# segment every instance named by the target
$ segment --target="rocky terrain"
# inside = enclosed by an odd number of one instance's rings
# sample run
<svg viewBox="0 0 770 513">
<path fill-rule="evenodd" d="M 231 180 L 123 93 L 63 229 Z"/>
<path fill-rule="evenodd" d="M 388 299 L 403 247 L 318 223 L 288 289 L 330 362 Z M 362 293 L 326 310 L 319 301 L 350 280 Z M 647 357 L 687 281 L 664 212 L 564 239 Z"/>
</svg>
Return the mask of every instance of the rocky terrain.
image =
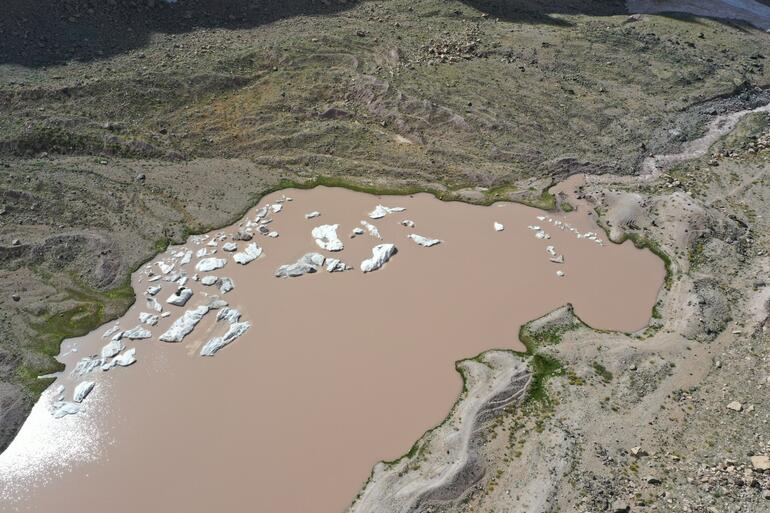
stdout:
<svg viewBox="0 0 770 513">
<path fill-rule="evenodd" d="M 664 256 L 671 271 L 649 329 L 637 334 L 600 333 L 563 313 L 523 330 L 530 354 L 491 353 L 461 364 L 469 387 L 444 426 L 426 435 L 402 461 L 377 467 L 352 510 L 386 511 L 760 511 L 770 506 L 767 423 L 770 418 L 768 340 L 768 229 L 770 116 L 760 108 L 768 103 L 770 34 L 739 20 L 695 18 L 688 14 L 630 15 L 624 2 L 483 0 L 403 2 L 310 1 L 266 2 L 188 0 L 125 2 L 29 2 L 10 0 L 0 21 L 0 316 L 0 449 L 9 443 L 46 381 L 37 377 L 57 369 L 54 356 L 62 338 L 81 334 L 122 313 L 133 300 L 127 281 L 128 273 L 173 240 L 234 221 L 266 191 L 289 185 L 323 183 L 388 192 L 433 191 L 442 198 L 480 202 L 507 199 L 553 208 L 593 208 L 614 241 L 630 237 Z M 574 173 L 588 174 L 577 193 L 547 194 L 549 186 Z"/>
</svg>

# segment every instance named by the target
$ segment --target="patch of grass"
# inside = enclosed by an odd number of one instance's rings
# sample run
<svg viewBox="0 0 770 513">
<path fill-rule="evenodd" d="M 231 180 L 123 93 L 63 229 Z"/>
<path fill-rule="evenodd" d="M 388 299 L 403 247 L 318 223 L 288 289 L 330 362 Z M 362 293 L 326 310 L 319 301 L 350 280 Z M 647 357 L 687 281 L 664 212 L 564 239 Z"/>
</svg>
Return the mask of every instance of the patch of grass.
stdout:
<svg viewBox="0 0 770 513">
<path fill-rule="evenodd" d="M 596 374 L 604 381 L 608 383 L 613 380 L 613 374 L 601 364 L 598 362 L 592 362 L 592 366 Z"/>
</svg>

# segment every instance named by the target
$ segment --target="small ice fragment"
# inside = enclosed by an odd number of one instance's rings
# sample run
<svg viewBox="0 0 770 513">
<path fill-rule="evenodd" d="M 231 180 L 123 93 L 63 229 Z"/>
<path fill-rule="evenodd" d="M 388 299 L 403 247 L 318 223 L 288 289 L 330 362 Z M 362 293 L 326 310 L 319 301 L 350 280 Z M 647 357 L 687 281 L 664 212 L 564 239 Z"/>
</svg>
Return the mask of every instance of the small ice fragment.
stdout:
<svg viewBox="0 0 770 513">
<path fill-rule="evenodd" d="M 152 336 L 150 331 L 146 329 L 141 326 L 136 326 L 135 328 L 123 332 L 122 338 L 126 338 L 132 340 L 146 339 Z"/>
<path fill-rule="evenodd" d="M 74 389 L 73 398 L 74 402 L 81 403 L 89 394 L 93 389 L 96 383 L 92 381 L 83 381 L 78 384 Z"/>
<path fill-rule="evenodd" d="M 146 292 L 151 296 L 153 296 L 157 294 L 162 288 L 163 287 L 157 286 L 151 286 L 149 287 L 148 287 Z"/>
<path fill-rule="evenodd" d="M 184 306 L 191 297 L 192 297 L 193 293 L 192 289 L 186 288 L 184 287 L 179 289 L 166 300 L 167 303 L 178 306 Z"/>
<path fill-rule="evenodd" d="M 499 232 L 504 230 L 504 225 L 498 222 L 494 222 L 493 227 L 494 225 L 494 230 Z"/>
<path fill-rule="evenodd" d="M 142 323 L 153 326 L 156 325 L 159 319 L 157 315 L 154 315 L 149 313 L 141 312 L 139 315 L 139 321 Z"/>
<path fill-rule="evenodd" d="M 442 241 L 438 239 L 432 239 L 422 236 L 415 234 L 411 234 L 407 236 L 420 246 L 429 247 L 436 245 L 441 243 Z"/>
<path fill-rule="evenodd" d="M 271 231 L 266 235 L 271 238 L 275 238 L 279 237 L 279 233 L 276 231 Z"/>
<path fill-rule="evenodd" d="M 338 224 L 330 225 L 325 225 L 327 224 L 313 228 L 311 234 L 318 246 L 323 249 L 329 251 L 338 251 L 342 250 L 344 246 L 337 234 Z"/>
<path fill-rule="evenodd" d="M 386 216 L 388 214 L 398 212 L 402 212 L 406 210 L 404 207 L 394 207 L 390 208 L 382 205 L 377 205 L 373 211 L 367 215 L 372 219 L 379 219 Z"/>
<path fill-rule="evenodd" d="M 382 238 L 379 231 L 377 227 L 365 221 L 361 221 L 361 225 L 364 226 L 371 236 L 375 237 L 379 239 L 383 239 Z"/>
<path fill-rule="evenodd" d="M 212 257 L 204 258 L 197 262 L 196 267 L 196 271 L 201 272 L 209 272 L 224 267 L 226 263 L 226 260 Z"/>
<path fill-rule="evenodd" d="M 280 278 L 297 277 L 310 273 L 314 273 L 324 264 L 325 258 L 321 253 L 307 253 L 301 257 L 294 263 L 280 266 L 276 271 L 275 276 Z"/>
<path fill-rule="evenodd" d="M 552 257 L 556 255 L 556 252 L 554 246 L 550 245 L 546 247 L 546 252 Z"/>
<path fill-rule="evenodd" d="M 160 261 L 156 263 L 158 265 L 160 269 L 162 274 L 168 274 L 174 267 L 174 263 L 168 264 L 162 261 Z"/>
<path fill-rule="evenodd" d="M 270 204 L 270 208 L 273 213 L 276 213 L 281 212 L 281 211 L 283 207 L 280 203 L 276 203 L 271 205 Z"/>
<path fill-rule="evenodd" d="M 218 277 L 212 275 L 208 275 L 203 277 L 200 281 L 203 285 L 208 286 L 214 285 L 218 280 Z"/>
<path fill-rule="evenodd" d="M 224 307 L 218 311 L 216 319 L 218 320 L 216 321 L 225 320 L 231 324 L 239 321 L 241 315 L 239 311 L 233 308 L 228 307 Z"/>
<path fill-rule="evenodd" d="M 226 277 L 222 277 L 220 283 L 220 287 L 219 289 L 222 294 L 224 294 L 234 289 L 234 283 L 231 278 Z"/>
<path fill-rule="evenodd" d="M 564 259 L 563 255 L 560 254 L 549 259 L 551 263 L 552 262 L 555 263 L 560 264 L 564 263 Z"/>
<path fill-rule="evenodd" d="M 412 228 L 415 226 L 415 222 L 411 220 L 407 219 L 401 222 L 402 225 L 406 227 Z"/>
<path fill-rule="evenodd" d="M 360 267 L 361 271 L 365 273 L 374 271 L 380 268 L 398 251 L 394 244 L 381 244 L 376 246 L 372 250 L 372 257 L 361 262 Z"/>
<path fill-rule="evenodd" d="M 75 414 L 79 413 L 81 409 L 80 405 L 70 402 L 60 401 L 56 401 L 53 405 L 55 409 L 53 413 L 53 417 L 58 419 L 68 415 Z"/>
<path fill-rule="evenodd" d="M 537 216 L 536 218 L 540 221 L 543 221 L 547 218 L 544 216 Z"/>
<path fill-rule="evenodd" d="M 117 365 L 122 367 L 126 367 L 131 365 L 136 362 L 135 354 L 137 349 L 131 348 L 122 353 L 113 359 L 112 362 L 113 365 Z"/>
<path fill-rule="evenodd" d="M 563 271 L 559 270 L 555 272 L 558 277 L 564 277 L 565 275 L 565 273 Z"/>
<path fill-rule="evenodd" d="M 222 249 L 227 252 L 232 252 L 237 250 L 237 244 L 233 242 L 228 242 L 224 244 L 223 243 Z"/>
<path fill-rule="evenodd" d="M 312 219 L 317 217 L 321 215 L 320 212 L 316 211 L 315 211 L 305 214 L 305 218 L 308 219 Z"/>
<path fill-rule="evenodd" d="M 124 346 L 121 340 L 112 340 L 101 349 L 101 358 L 112 358 L 123 350 Z"/>
<path fill-rule="evenodd" d="M 262 253 L 262 249 L 255 243 L 250 243 L 245 250 L 245 251 L 233 254 L 234 261 L 240 264 L 244 265 L 258 258 Z"/>
<path fill-rule="evenodd" d="M 223 337 L 215 337 L 211 339 L 201 348 L 200 355 L 203 356 L 214 356 L 216 352 L 232 342 L 248 330 L 250 326 L 250 322 L 239 322 L 235 323 L 232 323 Z"/>
<path fill-rule="evenodd" d="M 181 342 L 184 337 L 191 332 L 209 310 L 209 307 L 204 304 L 193 309 L 185 311 L 183 315 L 175 321 L 169 329 L 159 337 L 159 340 L 166 342 Z"/>
<path fill-rule="evenodd" d="M 157 312 L 162 312 L 163 308 L 161 304 L 153 297 L 148 297 L 150 298 L 146 298 L 146 301 L 147 307 L 152 309 Z"/>
<path fill-rule="evenodd" d="M 114 334 L 119 330 L 119 326 L 117 324 L 105 331 L 101 337 L 106 338 Z"/>
<path fill-rule="evenodd" d="M 192 256 L 192 251 L 188 250 L 187 249 L 179 261 L 180 265 L 185 265 L 189 263 L 190 263 Z"/>
<path fill-rule="evenodd" d="M 350 267 L 339 259 L 326 259 L 326 272 L 341 272 L 350 269 Z"/>
<path fill-rule="evenodd" d="M 197 258 L 201 258 L 206 256 L 208 255 L 208 251 L 207 248 L 199 248 L 201 249 L 197 250 L 196 255 Z"/>
</svg>

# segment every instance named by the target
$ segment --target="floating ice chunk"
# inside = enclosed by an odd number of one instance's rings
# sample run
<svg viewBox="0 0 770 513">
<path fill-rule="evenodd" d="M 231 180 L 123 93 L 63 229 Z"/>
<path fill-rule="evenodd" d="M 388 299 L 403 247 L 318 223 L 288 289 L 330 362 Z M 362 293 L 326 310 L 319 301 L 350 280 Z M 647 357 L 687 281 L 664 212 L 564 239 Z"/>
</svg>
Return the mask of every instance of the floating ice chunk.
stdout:
<svg viewBox="0 0 770 513">
<path fill-rule="evenodd" d="M 160 315 L 161 318 L 165 318 L 171 315 L 170 312 L 169 312 L 165 311 L 167 312 L 162 312 Z"/>
<path fill-rule="evenodd" d="M 83 375 L 89 373 L 98 368 L 104 363 L 104 359 L 94 356 L 82 358 L 76 365 L 72 373 L 78 375 Z"/>
<path fill-rule="evenodd" d="M 183 286 L 187 284 L 188 278 L 185 274 L 184 276 L 180 276 L 175 282 L 180 286 Z"/>
<path fill-rule="evenodd" d="M 59 384 L 53 394 L 57 399 L 60 402 L 63 398 L 65 390 L 65 386 L 61 384 Z"/>
<path fill-rule="evenodd" d="M 136 326 L 135 328 L 123 332 L 122 337 L 131 340 L 146 339 L 152 336 L 151 332 L 141 326 Z"/>
<path fill-rule="evenodd" d="M 564 258 L 562 254 L 555 256 L 550 258 L 549 261 L 555 263 L 560 264 L 564 263 Z"/>
<path fill-rule="evenodd" d="M 315 211 L 305 214 L 305 218 L 308 219 L 312 219 L 317 217 L 321 215 L 320 212 L 316 211 Z"/>
<path fill-rule="evenodd" d="M 296 263 L 283 265 L 278 268 L 275 274 L 276 277 L 284 278 L 289 277 L 296 277 L 311 273 L 315 273 L 319 267 L 323 265 L 325 260 L 324 256 L 318 253 L 307 253 L 298 259 Z"/>
<path fill-rule="evenodd" d="M 208 249 L 204 247 L 197 250 L 196 255 L 197 259 L 198 258 L 206 257 L 208 254 Z"/>
<path fill-rule="evenodd" d="M 326 259 L 326 272 L 341 272 L 350 269 L 350 267 L 339 259 Z"/>
<path fill-rule="evenodd" d="M 192 297 L 193 293 L 192 289 L 183 287 L 179 289 L 166 300 L 167 303 L 178 306 L 184 306 L 191 297 Z"/>
<path fill-rule="evenodd" d="M 168 274 L 174 267 L 174 263 L 172 263 L 168 264 L 163 261 L 160 261 L 156 263 L 160 269 L 162 274 Z"/>
<path fill-rule="evenodd" d="M 146 298 L 146 301 L 147 307 L 152 309 L 157 312 L 162 312 L 163 308 L 161 304 L 153 297 L 148 297 L 150 298 Z"/>
<path fill-rule="evenodd" d="M 504 229 L 504 225 L 498 222 L 494 222 L 493 226 L 495 231 L 503 231 Z"/>
<path fill-rule="evenodd" d="M 160 280 L 161 276 L 159 275 L 152 275 L 152 276 L 148 278 L 148 282 L 154 282 Z"/>
<path fill-rule="evenodd" d="M 204 258 L 197 262 L 196 267 L 196 271 L 201 272 L 209 272 L 224 267 L 226 263 L 226 260 L 212 257 Z"/>
<path fill-rule="evenodd" d="M 407 236 L 420 246 L 429 247 L 436 245 L 441 243 L 442 241 L 438 239 L 432 239 L 422 236 L 415 234 L 411 234 Z"/>
<path fill-rule="evenodd" d="M 551 257 L 556 256 L 556 252 L 554 246 L 550 245 L 546 247 L 546 251 Z"/>
<path fill-rule="evenodd" d="M 63 401 L 58 401 L 53 404 L 54 410 L 52 414 L 54 418 L 61 418 L 70 415 L 79 413 L 81 411 L 81 407 L 76 403 L 69 402 Z"/>
<path fill-rule="evenodd" d="M 130 348 L 113 359 L 111 363 L 113 366 L 118 365 L 116 366 L 126 367 L 131 365 L 136 362 L 135 354 L 137 349 L 133 348 Z"/>
<path fill-rule="evenodd" d="M 185 311 L 183 315 L 175 321 L 169 329 L 159 337 L 159 340 L 166 342 L 181 342 L 184 337 L 191 332 L 209 310 L 209 306 L 202 305 L 193 309 Z"/>
<path fill-rule="evenodd" d="M 402 225 L 406 227 L 412 228 L 415 226 L 415 222 L 411 220 L 407 219 L 401 222 Z"/>
<path fill-rule="evenodd" d="M 323 249 L 329 251 L 338 251 L 342 250 L 344 246 L 337 234 L 338 224 L 330 225 L 326 224 L 313 228 L 311 234 L 318 246 Z"/>
<path fill-rule="evenodd" d="M 540 230 L 536 232 L 535 233 L 535 237 L 542 240 L 546 240 L 550 239 L 550 235 L 545 232 L 546 231 Z"/>
<path fill-rule="evenodd" d="M 372 250 L 372 257 L 361 262 L 360 268 L 362 272 L 367 273 L 378 269 L 384 265 L 397 251 L 395 244 L 381 244 L 376 246 Z"/>
<path fill-rule="evenodd" d="M 121 340 L 112 340 L 101 349 L 101 356 L 103 359 L 110 358 L 114 357 L 124 349 L 124 346 Z"/>
<path fill-rule="evenodd" d="M 379 231 L 376 226 L 373 225 L 365 221 L 361 221 L 361 225 L 364 226 L 371 236 L 375 237 L 379 239 L 383 239 L 382 238 Z"/>
<path fill-rule="evenodd" d="M 555 272 L 558 277 L 564 277 L 565 275 L 565 273 L 563 271 L 559 270 Z"/>
<path fill-rule="evenodd" d="M 217 321 L 224 320 L 232 324 L 233 323 L 238 322 L 241 316 L 240 312 L 236 309 L 228 307 L 224 307 L 218 311 L 216 319 Z"/>
<path fill-rule="evenodd" d="M 268 237 L 273 238 L 277 238 L 279 235 L 280 234 L 276 231 L 270 231 L 267 235 Z"/>
<path fill-rule="evenodd" d="M 268 207 L 266 206 L 261 208 L 255 213 L 255 217 L 257 218 L 261 218 L 266 216 L 268 211 Z"/>
<path fill-rule="evenodd" d="M 363 235 L 365 232 L 363 228 L 355 227 L 352 231 L 350 238 L 353 238 L 359 235 Z"/>
<path fill-rule="evenodd" d="M 536 218 L 540 221 L 543 221 L 547 218 L 544 216 L 537 216 Z"/>
<path fill-rule="evenodd" d="M 222 277 L 224 278 L 221 278 L 220 285 L 219 289 L 222 294 L 224 294 L 234 289 L 234 283 L 231 278 L 226 277 Z"/>
<path fill-rule="evenodd" d="M 203 285 L 208 286 L 214 285 L 218 281 L 218 277 L 210 275 L 208 275 L 203 277 L 200 281 Z"/>
<path fill-rule="evenodd" d="M 222 249 L 227 252 L 233 252 L 237 250 L 237 244 L 233 242 L 228 242 L 224 244 L 223 243 Z"/>
<path fill-rule="evenodd" d="M 283 208 L 282 204 L 278 203 L 276 203 L 270 205 L 270 209 L 273 213 L 277 213 L 281 212 L 282 208 Z"/>
<path fill-rule="evenodd" d="M 232 342 L 247 331 L 250 326 L 250 322 L 244 322 L 240 323 L 236 322 L 231 324 L 223 337 L 215 337 L 211 339 L 201 348 L 200 355 L 203 356 L 214 356 L 216 352 Z"/>
<path fill-rule="evenodd" d="M 235 253 L 233 256 L 234 261 L 240 264 L 244 265 L 258 258 L 262 253 L 262 248 L 255 243 L 250 243 L 247 247 L 244 252 Z"/>
<path fill-rule="evenodd" d="M 78 384 L 74 389 L 73 398 L 74 402 L 81 403 L 89 394 L 93 389 L 96 383 L 92 381 L 83 381 Z"/>
<path fill-rule="evenodd" d="M 116 324 L 107 330 L 103 333 L 102 338 L 106 338 L 114 334 L 119 330 L 119 326 Z"/>
<path fill-rule="evenodd" d="M 189 263 L 190 263 L 193 254 L 192 251 L 188 250 L 184 252 L 184 253 L 179 261 L 180 265 L 185 265 Z"/>
<path fill-rule="evenodd" d="M 148 287 L 146 292 L 151 296 L 153 296 L 157 294 L 162 288 L 163 287 L 157 286 L 151 286 L 149 287 Z"/>
<path fill-rule="evenodd" d="M 142 323 L 153 326 L 157 324 L 159 317 L 155 315 L 149 313 L 141 312 L 139 315 L 139 321 Z"/>
<path fill-rule="evenodd" d="M 402 212 L 406 210 L 404 207 L 394 207 L 390 208 L 382 205 L 377 205 L 373 211 L 367 215 L 372 219 L 379 219 L 386 216 L 386 215 L 391 213 Z"/>
</svg>

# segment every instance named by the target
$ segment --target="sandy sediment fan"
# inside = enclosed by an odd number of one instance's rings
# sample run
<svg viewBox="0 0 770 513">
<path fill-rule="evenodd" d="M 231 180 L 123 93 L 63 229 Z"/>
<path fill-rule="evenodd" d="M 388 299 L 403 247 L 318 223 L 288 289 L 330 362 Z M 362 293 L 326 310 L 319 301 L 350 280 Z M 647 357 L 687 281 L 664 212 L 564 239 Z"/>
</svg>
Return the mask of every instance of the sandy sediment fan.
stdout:
<svg viewBox="0 0 770 513">
<path fill-rule="evenodd" d="M 441 503 L 459 498 L 485 475 L 479 454 L 483 444 L 480 427 L 508 406 L 518 404 L 525 398 L 531 381 L 531 374 L 526 363 L 512 352 L 490 351 L 475 359 L 458 362 L 458 369 L 465 378 L 466 389 L 444 423 L 424 435 L 417 443 L 417 449 L 393 463 L 380 462 L 374 468 L 370 479 L 347 513 L 404 513 L 423 510 L 432 503 Z"/>
</svg>

